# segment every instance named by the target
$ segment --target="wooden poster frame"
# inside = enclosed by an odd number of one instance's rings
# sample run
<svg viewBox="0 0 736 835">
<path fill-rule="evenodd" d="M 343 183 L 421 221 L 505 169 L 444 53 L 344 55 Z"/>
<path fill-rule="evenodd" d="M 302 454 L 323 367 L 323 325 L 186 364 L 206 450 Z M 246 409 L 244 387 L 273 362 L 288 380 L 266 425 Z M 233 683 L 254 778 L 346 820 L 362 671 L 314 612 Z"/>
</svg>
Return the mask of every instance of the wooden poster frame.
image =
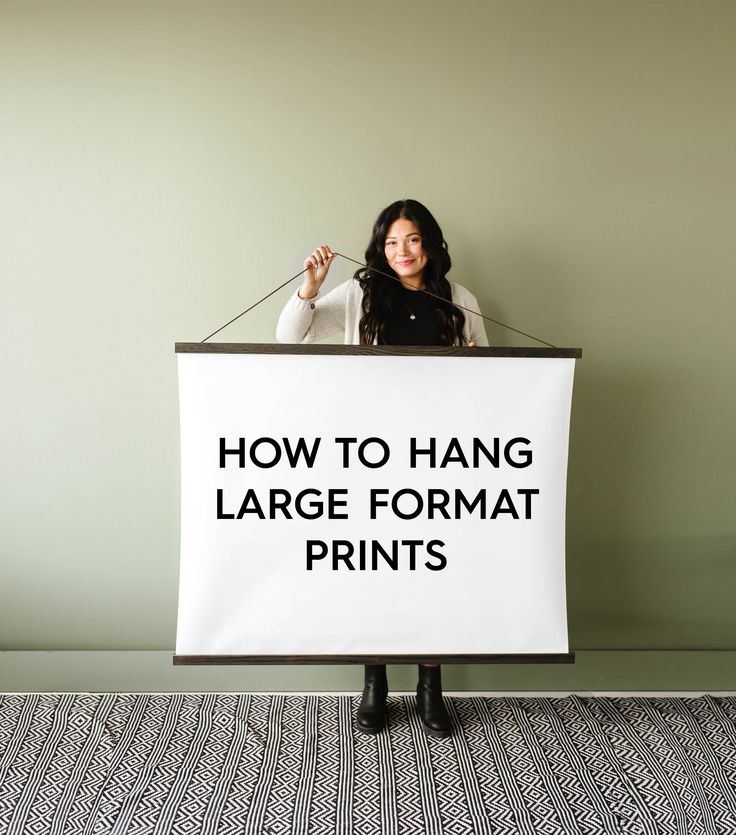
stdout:
<svg viewBox="0 0 736 835">
<path fill-rule="evenodd" d="M 366 346 L 310 344 L 234 343 L 176 342 L 175 353 L 274 354 L 386 356 L 444 356 L 514 358 L 567 358 L 578 359 L 582 357 L 582 348 L 497 347 L 387 346 Z M 575 651 L 564 653 L 506 654 L 461 654 L 422 656 L 401 654 L 381 655 L 190 655 L 173 654 L 174 666 L 233 665 L 261 665 L 288 664 L 309 665 L 374 664 L 418 664 L 431 663 L 454 664 L 538 664 L 575 663 Z"/>
</svg>

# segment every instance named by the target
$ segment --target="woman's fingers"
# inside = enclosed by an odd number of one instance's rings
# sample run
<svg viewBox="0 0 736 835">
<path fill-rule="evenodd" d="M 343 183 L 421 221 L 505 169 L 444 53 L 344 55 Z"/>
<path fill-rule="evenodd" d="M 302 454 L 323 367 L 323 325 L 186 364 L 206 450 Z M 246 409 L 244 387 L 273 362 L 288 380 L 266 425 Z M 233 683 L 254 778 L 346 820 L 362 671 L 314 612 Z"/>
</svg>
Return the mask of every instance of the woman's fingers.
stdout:
<svg viewBox="0 0 736 835">
<path fill-rule="evenodd" d="M 329 267 L 329 265 L 335 256 L 329 247 L 323 245 L 315 250 L 310 257 L 310 259 L 315 267 Z"/>
<path fill-rule="evenodd" d="M 305 260 L 305 267 L 308 263 L 311 265 L 317 267 L 330 262 L 334 259 L 335 255 L 328 246 L 320 246 Z"/>
<path fill-rule="evenodd" d="M 468 347 L 475 348 L 476 346 L 476 342 L 473 340 L 472 340 L 468 343 Z"/>
<path fill-rule="evenodd" d="M 335 256 L 331 251 L 330 247 L 326 245 L 321 245 L 323 246 L 318 247 L 314 254 L 318 259 L 320 264 L 328 263 Z"/>
</svg>

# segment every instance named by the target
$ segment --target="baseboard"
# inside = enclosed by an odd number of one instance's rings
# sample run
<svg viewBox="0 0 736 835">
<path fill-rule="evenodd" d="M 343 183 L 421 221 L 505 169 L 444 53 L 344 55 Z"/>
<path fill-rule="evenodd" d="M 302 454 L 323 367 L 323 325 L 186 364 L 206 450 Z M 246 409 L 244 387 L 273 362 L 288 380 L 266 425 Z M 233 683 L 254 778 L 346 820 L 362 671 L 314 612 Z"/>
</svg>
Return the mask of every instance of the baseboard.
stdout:
<svg viewBox="0 0 736 835">
<path fill-rule="evenodd" d="M 205 692 L 354 692 L 362 687 L 362 673 L 355 665 L 335 666 L 283 666 L 185 667 L 172 665 L 172 651 L 28 651 L 0 651 L 0 692 Z M 719 692 L 736 690 L 736 651 L 725 650 L 683 651 L 577 651 L 575 664 L 548 665 L 444 665 L 443 683 L 446 692 L 561 692 Z M 410 692 L 416 687 L 416 669 L 408 666 L 392 666 L 389 670 L 389 683 L 393 692 Z"/>
</svg>

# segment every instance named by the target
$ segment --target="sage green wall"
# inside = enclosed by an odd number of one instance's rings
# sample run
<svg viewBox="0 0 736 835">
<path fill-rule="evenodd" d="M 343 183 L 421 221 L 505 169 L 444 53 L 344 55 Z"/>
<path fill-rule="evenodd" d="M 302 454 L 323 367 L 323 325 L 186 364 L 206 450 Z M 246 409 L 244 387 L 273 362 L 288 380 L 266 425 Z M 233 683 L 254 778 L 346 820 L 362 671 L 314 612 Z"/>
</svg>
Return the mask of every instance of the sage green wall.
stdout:
<svg viewBox="0 0 736 835">
<path fill-rule="evenodd" d="M 451 245 L 454 278 L 473 290 L 486 313 L 558 344 L 584 347 L 576 378 L 569 481 L 568 556 L 569 617 L 572 648 L 736 648 L 734 482 L 734 305 L 736 6 L 733 2 L 591 0 L 328 2 L 49 2 L 0 2 L 0 217 L 2 449 L 0 636 L 1 649 L 169 649 L 174 645 L 178 560 L 178 414 L 174 341 L 197 341 L 298 270 L 307 252 L 322 241 L 360 258 L 377 211 L 397 197 L 414 196 L 433 208 Z M 228 341 L 271 341 L 286 289 L 221 334 Z M 521 344 L 498 328 L 489 334 L 495 345 Z M 351 268 L 338 260 L 331 280 L 345 280 Z M 354 672 L 342 670 L 333 681 L 349 688 Z"/>
</svg>

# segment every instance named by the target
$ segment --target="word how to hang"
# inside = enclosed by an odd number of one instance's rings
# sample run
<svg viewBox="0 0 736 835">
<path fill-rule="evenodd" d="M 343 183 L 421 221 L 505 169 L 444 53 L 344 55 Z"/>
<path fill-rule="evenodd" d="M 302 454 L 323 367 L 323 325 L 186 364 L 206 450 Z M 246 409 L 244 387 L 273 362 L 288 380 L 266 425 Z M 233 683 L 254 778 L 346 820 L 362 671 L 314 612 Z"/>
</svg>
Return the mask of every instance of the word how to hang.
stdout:
<svg viewBox="0 0 736 835">
<path fill-rule="evenodd" d="M 440 444 L 434 436 L 423 440 L 411 436 L 408 445 L 408 466 L 412 469 L 444 469 L 455 466 L 466 469 L 487 466 L 498 468 L 504 465 L 514 468 L 525 468 L 532 464 L 533 455 L 529 438 L 515 437 L 503 441 L 498 437 L 483 439 L 476 437 L 464 442 L 457 437 L 452 437 Z M 243 436 L 234 441 L 219 437 L 219 468 L 224 469 L 228 467 L 269 469 L 284 465 L 294 469 L 300 467 L 313 468 L 323 439 L 318 437 L 308 441 L 303 436 L 294 440 L 287 438 L 260 437 L 249 442 Z M 379 437 L 371 437 L 360 440 L 355 437 L 337 437 L 332 440 L 337 445 L 342 468 L 358 465 L 366 468 L 375 469 L 385 466 L 391 458 L 391 448 L 385 440 Z"/>
</svg>

